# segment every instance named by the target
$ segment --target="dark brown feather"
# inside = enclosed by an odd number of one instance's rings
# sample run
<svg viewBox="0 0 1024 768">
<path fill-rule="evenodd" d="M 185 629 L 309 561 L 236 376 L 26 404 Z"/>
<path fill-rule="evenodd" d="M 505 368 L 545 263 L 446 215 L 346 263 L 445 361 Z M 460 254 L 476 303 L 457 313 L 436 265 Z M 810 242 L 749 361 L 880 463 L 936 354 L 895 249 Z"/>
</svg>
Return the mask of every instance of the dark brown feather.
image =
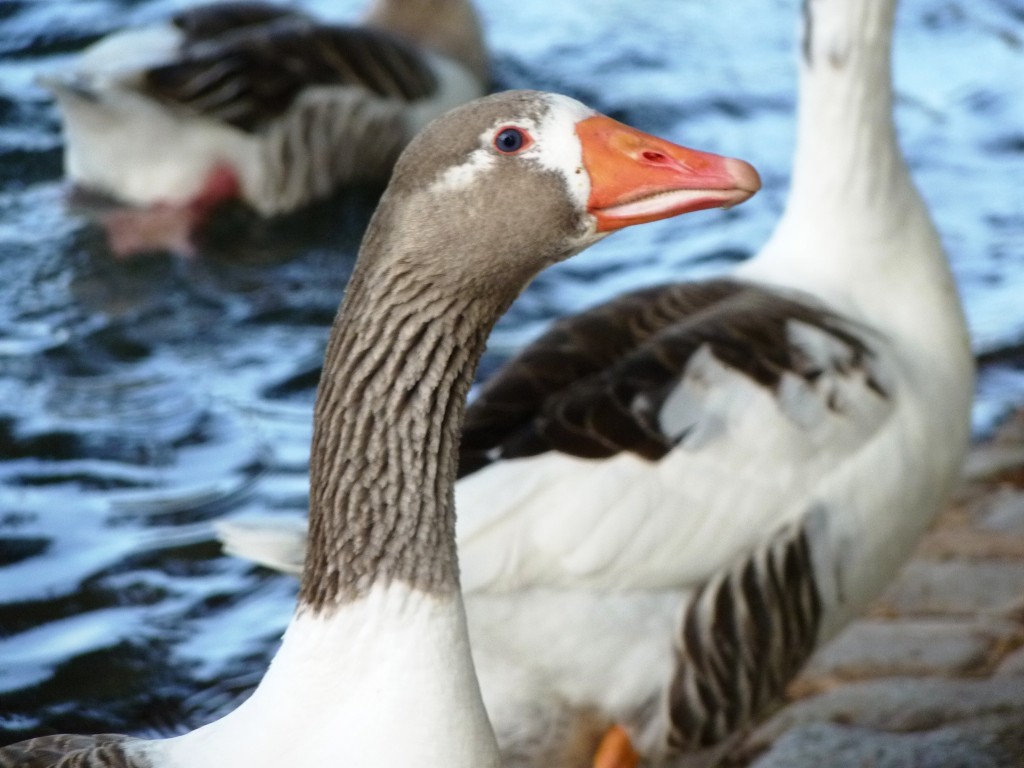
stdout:
<svg viewBox="0 0 1024 768">
<path fill-rule="evenodd" d="M 197 37 L 185 45 L 178 60 L 144 72 L 142 89 L 153 98 L 227 123 L 247 132 L 254 132 L 286 111 L 305 88 L 312 86 L 349 86 L 363 88 L 378 96 L 410 102 L 434 94 L 438 82 L 425 56 L 410 44 L 384 32 L 368 28 L 318 25 L 304 17 L 292 14 L 273 17 L 265 25 L 253 22 L 228 30 L 223 19 L 193 21 Z M 212 36 L 220 23 L 221 34 Z"/>
<path fill-rule="evenodd" d="M 782 698 L 785 688 L 815 649 L 823 611 L 806 530 L 785 530 L 756 552 L 736 563 L 723 579 L 710 581 L 699 589 L 685 611 L 677 643 L 675 672 L 666 693 L 670 725 L 668 748 L 677 753 L 715 746 L 754 722 Z"/>
<path fill-rule="evenodd" d="M 130 745 L 137 740 L 126 736 L 111 734 L 101 734 L 92 736 L 76 735 L 56 735 L 40 737 L 0 748 L 0 768 L 151 768 L 150 761 L 131 756 Z"/>
<path fill-rule="evenodd" d="M 814 382 L 824 371 L 789 340 L 788 323 L 797 320 L 833 336 L 852 352 L 853 367 L 864 367 L 872 355 L 865 341 L 849 330 L 849 324 L 819 307 L 735 280 L 720 279 L 701 282 L 664 285 L 632 292 L 583 313 L 561 320 L 494 375 L 468 409 L 463 435 L 460 476 L 468 475 L 495 460 L 535 455 L 550 450 L 585 458 L 603 458 L 627 451 L 654 461 L 666 454 L 679 438 L 666 435 L 659 426 L 659 410 L 682 376 L 695 351 L 707 345 L 716 359 L 762 386 L 775 390 L 787 371 Z M 886 393 L 868 373 L 868 386 L 880 396 Z"/>
</svg>

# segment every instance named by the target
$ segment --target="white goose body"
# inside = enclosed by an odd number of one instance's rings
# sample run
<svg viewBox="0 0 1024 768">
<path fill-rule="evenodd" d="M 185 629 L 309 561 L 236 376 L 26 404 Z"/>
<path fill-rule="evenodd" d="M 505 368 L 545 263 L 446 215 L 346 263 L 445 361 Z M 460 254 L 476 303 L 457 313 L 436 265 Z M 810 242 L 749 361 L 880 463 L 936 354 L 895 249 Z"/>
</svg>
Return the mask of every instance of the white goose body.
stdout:
<svg viewBox="0 0 1024 768">
<path fill-rule="evenodd" d="M 551 738 L 544 718 L 582 719 L 594 711 L 625 726 L 634 746 L 649 759 L 713 755 L 775 702 L 812 651 L 866 606 L 892 578 L 950 492 L 967 446 L 974 370 L 966 325 L 946 256 L 900 152 L 893 123 L 890 54 L 896 0 L 806 0 L 800 62 L 799 130 L 789 203 L 769 243 L 728 278 L 641 290 L 557 323 L 488 382 L 467 412 L 457 489 L 459 553 L 471 635 L 485 700 L 505 756 L 527 753 L 522 764 L 543 764 L 524 744 Z M 227 528 L 228 549 L 291 571 L 301 566 L 302 534 L 264 529 Z"/>
<path fill-rule="evenodd" d="M 174 739 L 149 743 L 143 754 L 156 766 L 171 768 L 219 768 L 229 766 L 407 765 L 413 762 L 431 766 L 498 765 L 494 737 L 482 706 L 470 657 L 461 600 L 426 595 L 400 584 L 377 587 L 330 618 L 298 614 L 287 629 L 282 646 L 257 690 L 231 716 Z"/>
<path fill-rule="evenodd" d="M 515 90 L 473 102 L 434 121 L 407 147 L 367 230 L 355 270 L 330 335 L 316 403 L 311 458 L 309 549 L 296 611 L 266 675 L 248 700 L 218 721 L 175 738 L 150 742 L 122 736 L 46 736 L 0 749 L 0 768 L 308 768 L 421 766 L 425 768 L 493 768 L 501 762 L 474 672 L 459 580 L 455 535 L 454 486 L 464 401 L 491 327 L 524 287 L 543 267 L 572 256 L 617 229 L 707 207 L 740 203 L 760 185 L 755 171 L 743 162 L 689 150 L 626 127 L 564 96 Z M 528 232 L 516 228 L 524 219 L 533 222 Z"/>
<path fill-rule="evenodd" d="M 88 48 L 70 71 L 40 79 L 57 97 L 64 123 L 66 176 L 76 185 L 136 206 L 208 204 L 236 195 L 265 216 L 284 213 L 331 194 L 341 184 L 364 181 L 383 183 L 404 144 L 433 118 L 485 92 L 489 75 L 479 23 L 468 0 L 377 0 L 360 27 L 326 25 L 290 8 L 257 2 L 217 3 L 179 12 L 168 22 L 114 34 Z"/>
</svg>

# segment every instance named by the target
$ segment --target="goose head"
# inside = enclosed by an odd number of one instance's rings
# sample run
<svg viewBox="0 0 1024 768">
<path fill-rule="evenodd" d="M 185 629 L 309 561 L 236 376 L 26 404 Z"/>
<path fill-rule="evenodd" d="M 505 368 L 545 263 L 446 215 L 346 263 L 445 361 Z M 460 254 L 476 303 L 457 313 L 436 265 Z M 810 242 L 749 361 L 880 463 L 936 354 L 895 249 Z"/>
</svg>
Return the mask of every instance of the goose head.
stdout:
<svg viewBox="0 0 1024 768">
<path fill-rule="evenodd" d="M 400 159 L 369 232 L 363 254 L 416 260 L 416 269 L 424 278 L 489 294 L 509 285 L 516 294 L 540 269 L 571 256 L 621 228 L 702 209 L 735 205 L 751 197 L 761 185 L 756 171 L 745 162 L 683 147 L 619 123 L 568 97 L 536 91 L 509 91 L 474 101 L 435 120 L 413 140 Z M 399 240 L 385 248 L 374 247 L 374 240 L 383 236 Z"/>
</svg>

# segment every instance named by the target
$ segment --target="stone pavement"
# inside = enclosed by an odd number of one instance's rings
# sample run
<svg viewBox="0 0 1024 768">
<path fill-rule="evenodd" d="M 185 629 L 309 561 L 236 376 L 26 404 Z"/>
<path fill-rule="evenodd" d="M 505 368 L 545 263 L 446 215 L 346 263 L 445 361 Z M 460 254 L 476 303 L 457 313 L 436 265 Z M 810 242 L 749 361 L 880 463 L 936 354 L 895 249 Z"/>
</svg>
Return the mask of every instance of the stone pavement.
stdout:
<svg viewBox="0 0 1024 768">
<path fill-rule="evenodd" d="M 951 507 L 938 520 L 896 582 L 865 617 L 853 624 L 814 657 L 805 671 L 789 688 L 791 703 L 754 731 L 729 765 L 762 768 L 1024 768 L 1024 410 L 1007 423 L 992 442 L 975 446 L 967 465 L 966 478 Z"/>
</svg>

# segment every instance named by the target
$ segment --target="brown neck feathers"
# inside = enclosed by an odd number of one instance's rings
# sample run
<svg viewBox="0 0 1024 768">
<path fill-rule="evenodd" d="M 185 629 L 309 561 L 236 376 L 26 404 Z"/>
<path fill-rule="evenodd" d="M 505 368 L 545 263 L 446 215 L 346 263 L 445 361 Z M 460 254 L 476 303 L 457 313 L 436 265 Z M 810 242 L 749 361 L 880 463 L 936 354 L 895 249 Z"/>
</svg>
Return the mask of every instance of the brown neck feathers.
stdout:
<svg viewBox="0 0 1024 768">
<path fill-rule="evenodd" d="M 459 589 L 454 537 L 454 484 L 459 436 L 466 394 L 494 317 L 469 300 L 452 295 L 400 268 L 389 270 L 363 269 L 354 277 L 331 334 L 314 413 L 314 432 L 310 462 L 311 482 L 309 547 L 299 601 L 317 610 L 361 596 L 374 583 L 400 580 L 415 588 L 438 594 Z"/>
</svg>

